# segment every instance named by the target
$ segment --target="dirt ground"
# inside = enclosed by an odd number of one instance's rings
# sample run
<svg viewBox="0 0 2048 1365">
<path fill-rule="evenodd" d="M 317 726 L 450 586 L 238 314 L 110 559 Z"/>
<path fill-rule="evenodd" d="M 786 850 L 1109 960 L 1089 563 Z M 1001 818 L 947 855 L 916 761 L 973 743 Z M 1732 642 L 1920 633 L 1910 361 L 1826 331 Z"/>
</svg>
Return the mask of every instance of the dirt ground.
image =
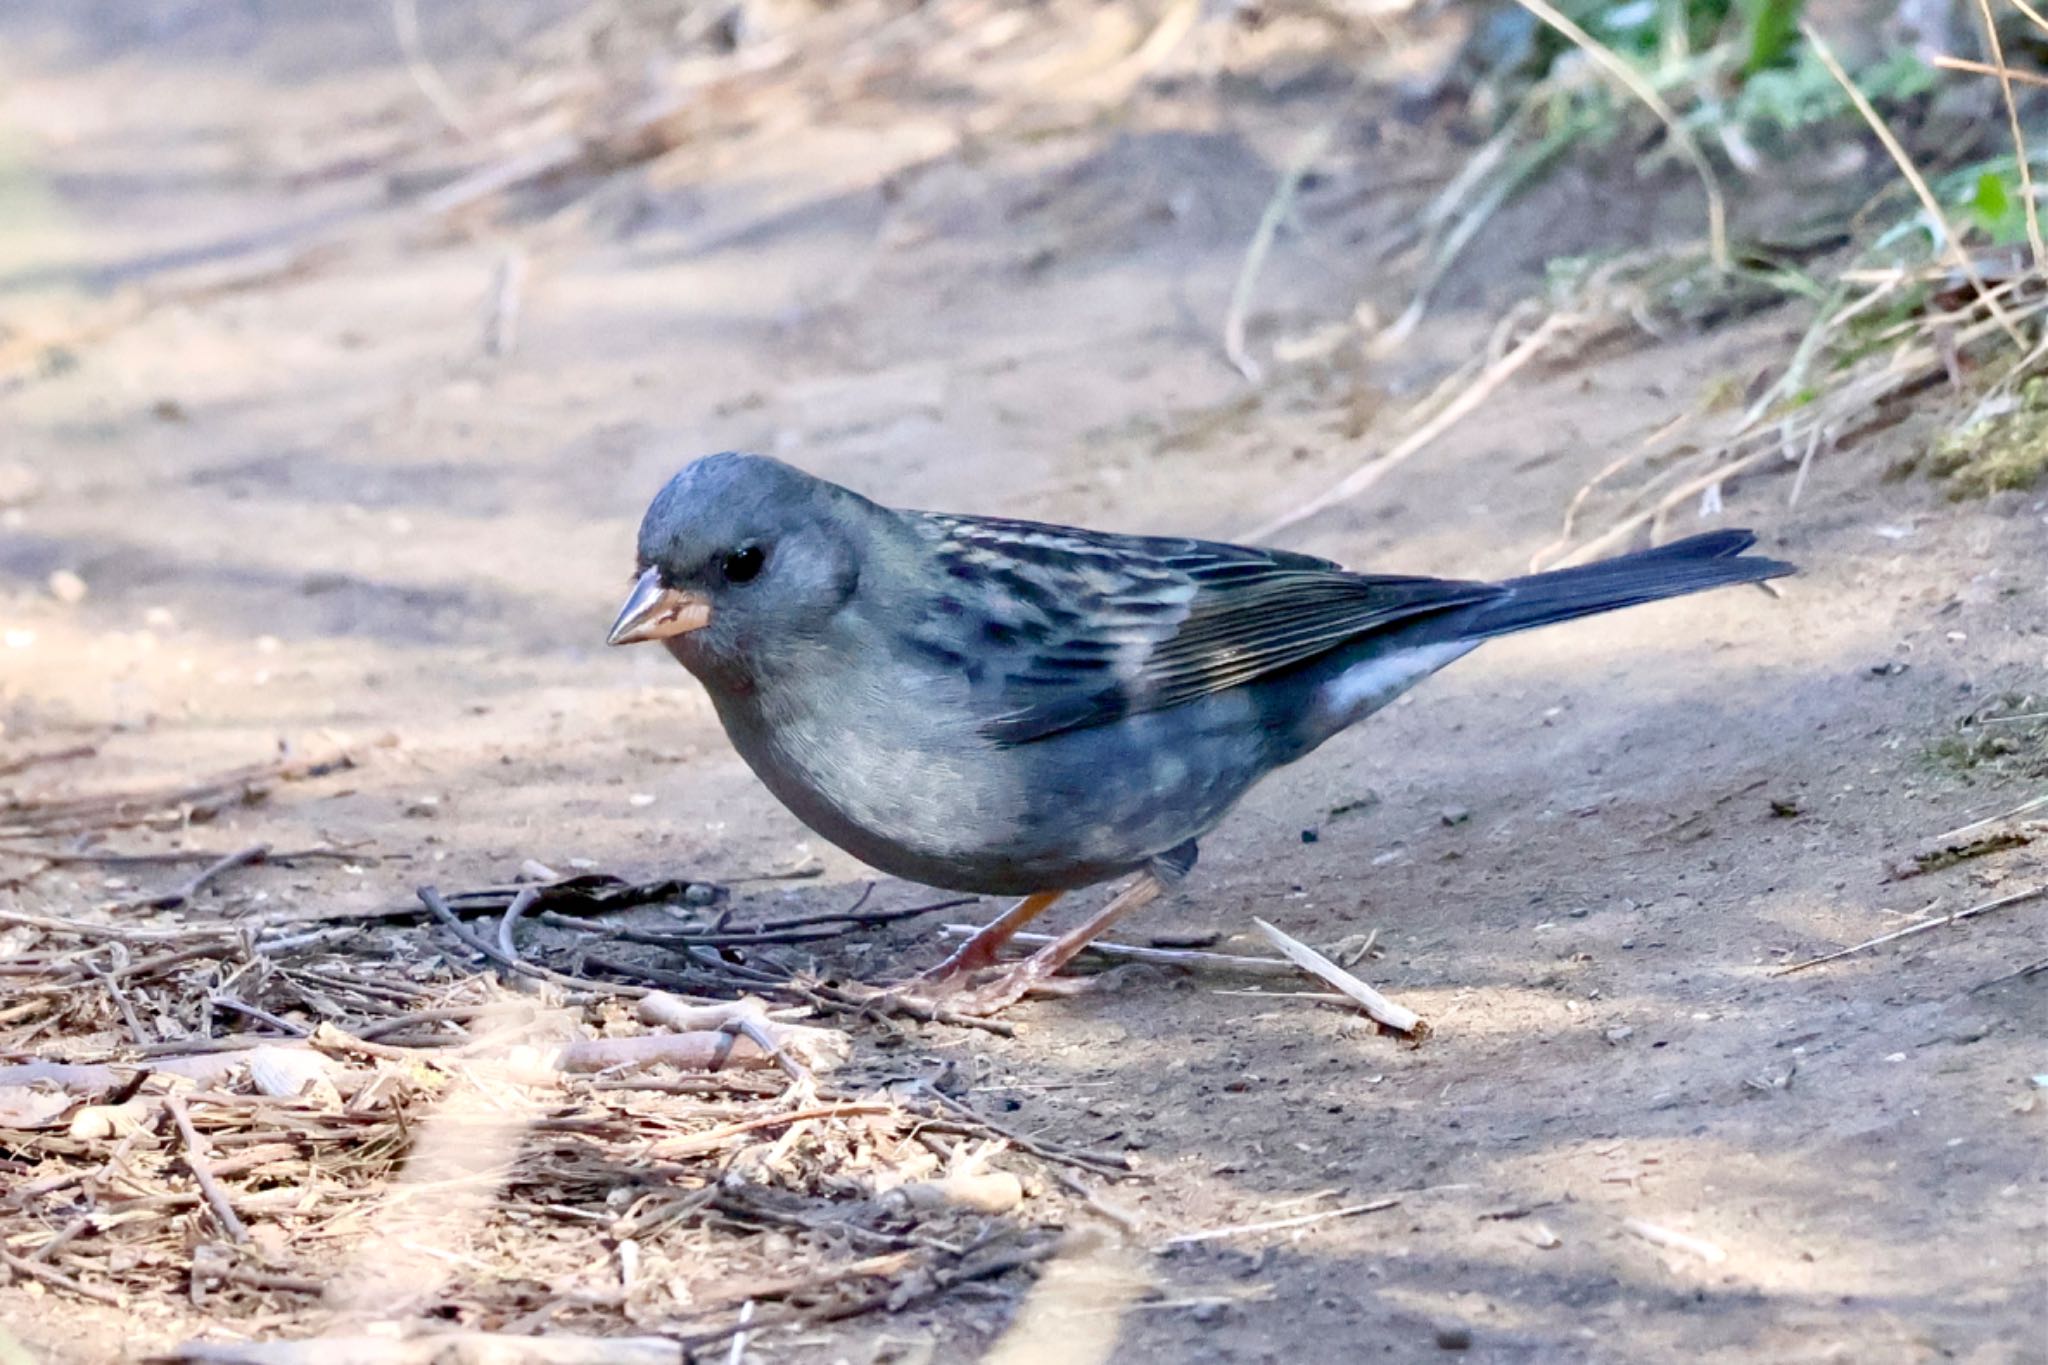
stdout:
<svg viewBox="0 0 2048 1365">
<path fill-rule="evenodd" d="M 1697 230 L 1686 182 L 1567 171 L 1506 212 L 1400 355 L 1368 365 L 1294 366 L 1252 391 L 1217 342 L 1243 249 L 1292 149 L 1343 93 L 1313 64 L 1257 80 L 1183 75 L 1041 136 L 961 137 L 991 95 L 933 80 L 760 119 L 591 187 L 550 189 L 457 230 L 407 212 L 391 149 L 411 168 L 461 166 L 394 50 L 381 6 L 121 5 L 32 0 L 0 11 L 0 319 L 16 336 L 85 325 L 163 281 L 238 280 L 77 337 L 62 364 L 0 395 L 1 460 L 29 478 L 0 530 L 0 757 L 92 743 L 84 770 L 33 769 L 17 787 L 194 774 L 341 739 L 363 765 L 227 816 L 201 842 L 359 845 L 361 866 L 248 870 L 231 893 L 364 906 L 508 878 L 524 860 L 726 880 L 818 857 L 823 878 L 746 892 L 749 905 L 839 906 L 868 875 L 783 812 L 730 752 L 696 686 L 658 651 L 602 649 L 645 500 L 683 461 L 715 448 L 768 450 L 890 502 L 1145 529 L 1229 535 L 1322 489 L 1377 447 L 1357 429 L 1452 370 L 1553 255 Z M 1333 1009 L 1200 977 L 1136 974 L 1109 991 L 1019 1007 L 1014 1039 L 936 1028 L 918 1036 L 1021 1128 L 1129 1156 L 1140 1177 L 1105 1192 L 1136 1224 L 1090 1273 L 1131 1280 L 1109 1317 L 1114 1360 L 1970 1361 L 2048 1360 L 2043 973 L 1988 984 L 2046 956 L 2039 901 L 1785 978 L 1772 969 L 2048 877 L 2042 841 L 1906 881 L 1888 870 L 1935 835 L 2038 794 L 2048 776 L 2048 731 L 2019 723 L 1994 751 L 1970 718 L 2041 710 L 2048 693 L 2048 499 L 2036 491 L 1952 504 L 1922 478 L 1880 479 L 1926 432 L 1910 421 L 1821 459 L 1792 505 L 1789 468 L 1729 487 L 1723 516 L 1802 568 L 1781 593 L 1725 591 L 1497 643 L 1259 790 L 1204 845 L 1199 875 L 1125 934 L 1214 932 L 1248 952 L 1254 914 L 1316 944 L 1376 933 L 1363 973 L 1436 1026 L 1408 1047 Z M 1702 337 L 1636 341 L 1524 377 L 1368 497 L 1283 533 L 1287 544 L 1381 570 L 1497 577 L 1522 570 L 1599 467 L 1710 388 L 1780 359 L 1801 322 L 1780 311 Z M 1465 153 L 1375 86 L 1261 276 L 1251 335 L 1261 353 L 1368 305 L 1391 317 L 1415 281 L 1364 247 L 1417 209 Z M 1023 1275 L 906 1312 L 751 1343 L 755 1360 L 977 1360 L 1032 1289 Z M 0 1318 L 44 1362 L 135 1358 L 209 1328 L 188 1304 L 116 1312 L 17 1282 L 0 1289 Z M 445 78 L 478 102 L 509 87 L 504 50 L 573 7 L 425 7 Z M 0 904 L 71 914 L 103 894 L 94 877 L 57 871 L 0 892 Z M 1385 1198 L 1386 1210 L 1157 1251 L 1174 1234 Z M 525 261 L 515 346 L 492 355 L 484 338 L 508 251 Z M 873 940 L 873 974 L 933 958 L 938 940 L 906 931 Z M 1710 1243 L 1711 1255 L 1644 1240 L 1633 1221 Z M 83 601 L 52 596 L 55 571 L 83 579 Z"/>
</svg>

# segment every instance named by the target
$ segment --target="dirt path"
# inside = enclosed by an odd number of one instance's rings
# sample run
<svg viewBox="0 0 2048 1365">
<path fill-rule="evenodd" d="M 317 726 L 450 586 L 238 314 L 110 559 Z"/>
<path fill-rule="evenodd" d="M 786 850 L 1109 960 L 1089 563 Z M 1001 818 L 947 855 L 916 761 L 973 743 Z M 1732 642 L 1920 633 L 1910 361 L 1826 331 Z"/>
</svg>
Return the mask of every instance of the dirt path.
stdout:
<svg viewBox="0 0 2048 1365">
<path fill-rule="evenodd" d="M 1371 977 L 1436 1023 L 1437 1037 L 1411 1050 L 1317 1007 L 1159 977 L 1020 1011 L 1017 1039 L 931 1038 L 1018 1125 L 1131 1155 L 1147 1181 L 1114 1190 L 1147 1247 L 1182 1232 L 1398 1195 L 1383 1212 L 1128 1258 L 1154 1290 L 1123 1315 L 1118 1361 L 1427 1359 L 1465 1340 L 1479 1361 L 2026 1360 L 2044 1356 L 2043 976 L 1986 984 L 2044 956 L 2041 903 L 1784 979 L 1773 967 L 2042 881 L 2041 843 L 1904 882 L 1885 870 L 1929 837 L 2041 791 L 2048 758 L 2038 726 L 1993 753 L 1964 719 L 2048 696 L 2048 504 L 2036 493 L 1952 506 L 1921 481 L 1880 482 L 1910 427 L 1821 462 L 1793 509 L 1776 475 L 1730 489 L 1726 517 L 1805 570 L 1780 599 L 1729 591 L 1495 645 L 1259 792 L 1205 845 L 1202 874 L 1132 930 L 1245 934 L 1256 913 L 1315 943 L 1376 932 Z M 757 128 L 675 173 L 636 174 L 532 253 L 513 353 L 481 347 L 506 237 L 380 226 L 344 261 L 149 316 L 76 348 L 73 366 L 0 398 L 5 451 L 40 487 L 0 528 L 4 752 L 96 742 L 103 776 L 206 771 L 329 734 L 397 740 L 350 777 L 231 817 L 209 840 L 360 841 L 388 861 L 359 874 L 318 868 L 259 886 L 354 905 L 391 899 L 426 869 L 449 886 L 498 881 L 524 857 L 723 878 L 786 863 L 807 843 L 829 873 L 789 899 L 837 903 L 862 870 L 806 835 L 732 757 L 694 686 L 656 653 L 601 650 L 644 500 L 674 466 L 713 447 L 768 449 L 890 501 L 1152 529 L 1231 532 L 1327 484 L 1366 453 L 1345 426 L 1447 372 L 1530 276 L 1528 242 L 1614 240 L 1687 218 L 1686 194 L 1562 181 L 1516 211 L 1402 358 L 1363 374 L 1284 379 L 1253 405 L 1216 342 L 1239 257 L 1287 151 L 1329 104 L 1313 79 L 1294 89 L 1148 97 L 1116 128 L 951 156 L 939 94 L 833 127 Z M 380 174 L 305 174 L 424 122 L 382 32 L 282 21 L 279 7 L 177 7 L 159 35 L 125 32 L 110 6 L 13 6 L 0 31 L 15 249 L 0 250 L 0 320 L 34 329 L 92 317 L 103 288 L 170 267 L 209 270 L 390 212 Z M 1523 381 L 1374 494 L 1290 533 L 1289 544 L 1387 570 L 1504 575 L 1551 539 L 1569 496 L 1617 451 L 1715 385 L 1767 364 L 1797 321 L 1775 314 L 1702 340 L 1650 343 Z M 1413 170 L 1424 135 L 1390 123 L 1392 141 L 1350 146 L 1261 281 L 1254 339 L 1305 335 L 1362 299 L 1396 311 L 1405 284 L 1364 266 L 1359 243 L 1416 208 L 1423 190 L 1369 191 Z M 1014 1311 L 1002 1299 L 963 1299 L 754 1350 L 760 1359 L 972 1359 Z M 16 1285 L 0 1289 L 0 1317 L 50 1361 L 105 1359 L 181 1339 L 195 1324 L 157 1307 L 124 1319 Z M 52 875 L 0 898 L 61 912 L 91 887 Z M 55 570 L 80 574 L 90 595 L 66 607 L 43 588 Z M 1632 1234 L 1641 1223 L 1710 1243 L 1712 1258 Z"/>
</svg>

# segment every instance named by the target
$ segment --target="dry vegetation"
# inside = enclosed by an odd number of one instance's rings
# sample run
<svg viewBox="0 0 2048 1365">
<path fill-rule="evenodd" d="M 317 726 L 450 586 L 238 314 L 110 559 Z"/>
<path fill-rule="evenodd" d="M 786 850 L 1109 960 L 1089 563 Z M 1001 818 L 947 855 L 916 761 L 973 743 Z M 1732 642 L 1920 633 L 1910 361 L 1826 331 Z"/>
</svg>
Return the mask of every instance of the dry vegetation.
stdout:
<svg viewBox="0 0 2048 1365">
<path fill-rule="evenodd" d="M 431 54 L 432 6 L 396 0 L 387 18 L 410 92 L 403 115 L 326 126 L 269 172 L 296 195 L 375 181 L 369 206 L 321 216 L 257 249 L 183 258 L 52 299 L 23 296 L 0 327 L 0 404 L 26 398 L 167 320 L 392 263 L 484 249 L 493 260 L 474 350 L 488 362 L 517 355 L 538 284 L 699 183 L 743 178 L 732 149 L 851 129 L 890 129 L 868 257 L 840 264 L 835 297 L 807 301 L 811 332 L 859 334 L 854 300 L 893 252 L 940 258 L 983 219 L 955 178 L 1002 165 L 1006 232 L 972 269 L 1029 282 L 1069 257 L 1118 256 L 1157 209 L 1114 162 L 1107 185 L 1042 150 L 1117 140 L 1149 108 L 1156 125 L 1216 119 L 1238 91 L 1310 86 L 1320 112 L 1273 160 L 1273 175 L 1235 186 L 1255 209 L 1200 347 L 1244 384 L 1221 400 L 1144 417 L 1126 437 L 1158 466 L 1266 423 L 1277 441 L 1329 442 L 1344 453 L 1283 467 L 1248 498 L 1259 535 L 1297 530 L 1412 472 L 1531 380 L 1562 386 L 1669 338 L 1772 320 L 1758 344 L 1534 514 L 1559 527 L 1533 558 L 1563 564 L 1662 537 L 1681 518 L 1753 504 L 1811 506 L 1821 465 L 1867 448 L 1905 451 L 1853 480 L 1939 480 L 1948 498 L 2013 497 L 2039 486 L 2048 287 L 2026 129 L 2039 127 L 2038 55 L 2048 50 L 2040 16 L 1980 2 L 1956 31 L 1973 35 L 1933 94 L 1895 52 L 1858 54 L 1856 73 L 1798 7 L 1197 4 L 552 6 L 542 23 L 505 21 L 488 61 Z M 1137 1261 L 1296 1238 L 1470 1188 L 1417 1167 L 1412 1182 L 1358 1197 L 1339 1181 L 1246 1216 L 1136 1216 L 1134 1149 L 1048 1137 L 966 1049 L 1010 1037 L 1006 1024 L 907 1017 L 865 988 L 933 922 L 907 887 L 791 910 L 770 896 L 823 870 L 695 880 L 543 866 L 541 848 L 493 865 L 501 884 L 445 895 L 389 831 L 319 819 L 322 837 L 294 848 L 224 834 L 350 784 L 413 781 L 402 745 L 286 751 L 273 761 L 226 770 L 204 735 L 157 766 L 210 775 L 135 785 L 108 728 L 48 722 L 67 705 L 64 669 L 0 688 L 0 1315 L 99 1305 L 154 1341 L 170 1359 L 336 1365 L 343 1361 L 1110 1360 L 1124 1314 L 1183 1313 L 1193 1338 L 1272 1293 L 1262 1250 L 1243 1282 L 1169 1293 Z M 1890 828 L 1885 885 L 1955 878 L 1918 916 L 1834 937 L 1775 926 L 1775 976 L 2040 914 L 2047 720 L 2038 690 L 1980 698 L 1914 760 L 1960 784 L 1980 816 L 1902 853 Z M 1359 980 L 1381 962 L 1370 937 L 1324 954 L 1273 931 L 1290 960 L 1231 958 L 1202 944 L 1111 951 L 1297 1012 L 1333 1011 L 1329 1032 L 1289 1024 L 1286 1042 L 1236 1068 L 1246 1089 L 1305 1036 L 1387 1048 L 1329 1113 L 1394 1074 L 1448 1096 L 1430 1062 L 1352 1013 L 1360 1000 L 1390 1033 L 1427 1033 Z M 1692 226 L 1632 244 L 1578 242 L 1539 286 L 1464 278 L 1487 235 L 1563 166 L 1598 164 Z M 1276 262 L 1300 238 L 1336 224 L 1407 302 L 1266 307 Z M 1761 805 L 1763 829 L 1809 814 L 1768 776 L 1637 833 L 1641 848 L 1683 847 Z M 1570 1197 L 1458 1212 L 1459 1224 L 1548 1254 Z M 1722 1267 L 1731 1253 L 1714 1238 L 1643 1215 L 1613 1224 L 1685 1273 Z M 692 224 L 685 250 L 725 249 L 817 208 L 766 194 L 739 219 Z M 1739 1100 L 1784 1096 L 1814 1035 L 1756 1045 Z M 1466 288 L 1425 384 L 1382 382 Z M 920 372 L 864 377 L 864 400 L 886 415 L 921 407 Z M 1688 1359 L 1684 1343 L 1603 1324 L 1612 1359 Z M 954 1326 L 897 1357 L 889 1315 L 937 1305 Z M 2004 141 L 1943 143 L 1942 100 L 1995 117 Z M 1583 1337 L 1540 1323 L 1499 1359 L 1570 1359 Z M 0 464 L 0 510 L 31 506 L 53 471 Z M 1423 162 L 1411 185 L 1349 174 L 1367 147 Z M 1389 1346 L 1402 1359 L 1473 1346 L 1439 1304 L 1428 1339 Z M 837 394 L 810 396 L 843 430 L 888 425 Z M 76 608 L 88 587 L 66 568 L 24 590 Z M 1967 988 L 2033 990 L 2044 970 L 2024 960 Z M 1111 1083 L 1054 1080 L 1048 1055 L 1025 1058 L 1023 1087 Z M 1594 1050 L 1619 1055 L 1639 1024 L 1603 1024 Z M 1279 1160 L 1257 1141 L 1211 1174 Z M 1714 1351 L 1744 1353 L 1784 1342 L 1714 1338 Z M 1792 1038 L 1799 1007 L 1757 1006 Z M 1615 12 L 1667 16 L 1634 38 Z M 0 1327 L 0 1362 L 35 1359 Z M 2002 1336 L 1970 1357 L 2022 1359 Z M 1845 146 L 1861 153 L 1849 173 L 1822 172 Z M 1053 201 L 1087 210 L 1037 227 Z M 1200 505 L 1199 479 L 1180 483 L 1180 507 Z M 1331 804 L 1327 824 L 1380 803 Z"/>
</svg>

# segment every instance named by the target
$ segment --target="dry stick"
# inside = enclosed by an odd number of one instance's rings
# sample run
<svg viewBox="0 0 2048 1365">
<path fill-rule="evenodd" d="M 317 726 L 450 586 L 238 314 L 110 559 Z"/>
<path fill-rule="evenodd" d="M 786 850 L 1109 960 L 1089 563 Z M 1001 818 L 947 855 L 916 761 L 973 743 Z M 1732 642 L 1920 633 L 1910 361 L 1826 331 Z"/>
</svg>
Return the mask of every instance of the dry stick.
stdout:
<svg viewBox="0 0 2048 1365">
<path fill-rule="evenodd" d="M 610 1337 L 557 1334 L 526 1336 L 478 1331 L 437 1331 L 411 1337 L 335 1335 L 283 1341 L 253 1342 L 188 1341 L 156 1359 L 169 1365 L 339 1365 L 344 1362 L 376 1361 L 384 1365 L 444 1365 L 448 1362 L 490 1361 L 498 1365 L 674 1365 L 687 1358 L 672 1338 L 656 1336 Z"/>
<path fill-rule="evenodd" d="M 1021 1150 L 1050 1161 L 1076 1166 L 1114 1177 L 1128 1177 L 1131 1173 L 1129 1165 L 1115 1158 L 1082 1150 L 1043 1143 L 985 1117 L 970 1106 L 926 1084 L 921 1091 L 944 1107 L 962 1115 L 967 1122 L 1007 1140 Z"/>
<path fill-rule="evenodd" d="M 2038 12 L 2025 0 L 2013 0 L 2015 7 L 2028 17 L 2036 26 L 2042 29 L 2044 33 L 2048 33 L 2048 18 L 2045 18 Z"/>
<path fill-rule="evenodd" d="M 2000 76 L 2006 81 L 2048 88 L 2048 76 L 1988 64 L 1946 55 L 1935 55 L 1930 60 L 1932 65 L 1938 68 L 1973 74 Z"/>
<path fill-rule="evenodd" d="M 233 1242 L 241 1245 L 249 1240 L 248 1230 L 232 1207 L 224 1190 L 216 1180 L 201 1139 L 192 1124 L 182 1095 L 174 1092 L 166 1095 L 165 1104 L 185 1143 L 185 1161 L 214 1215 Z"/>
<path fill-rule="evenodd" d="M 1366 462 L 1336 486 L 1300 505 L 1244 533 L 1246 540 L 1261 540 L 1366 491 L 1462 420 L 1552 343 L 1566 324 L 1562 315 L 1552 314 L 1515 348 L 1480 374 L 1473 383 L 1430 419 L 1380 457 Z"/>
<path fill-rule="evenodd" d="M 98 751 L 96 745 L 80 744 L 59 749 L 30 753 L 0 762 L 0 776 L 11 776 L 35 766 L 47 763 L 71 761 L 95 756 Z"/>
<path fill-rule="evenodd" d="M 1389 1197 L 1353 1205 L 1281 1219 L 1234 1225 L 1179 1235 L 1162 1241 L 1155 1249 L 1161 1251 L 1180 1246 L 1197 1244 L 1237 1236 L 1293 1229 L 1331 1220 L 1384 1210 L 1399 1205 L 1401 1199 Z"/>
<path fill-rule="evenodd" d="M 1073 1173 L 1065 1169 L 1055 1168 L 1050 1173 L 1061 1186 L 1082 1199 L 1086 1207 L 1116 1226 L 1127 1235 L 1134 1237 L 1140 1233 L 1140 1227 L 1135 1217 L 1127 1211 L 1104 1200 Z"/>
<path fill-rule="evenodd" d="M 1708 205 L 1710 257 L 1716 269 L 1726 273 L 1733 268 L 1727 240 L 1725 203 L 1716 174 L 1694 138 L 1656 89 L 1631 67 L 1546 0 L 1517 0 L 1523 7 L 1554 28 L 1585 52 L 1599 67 L 1652 110 L 1700 177 Z"/>
<path fill-rule="evenodd" d="M 1166 949 L 1114 943 L 1096 940 L 1082 948 L 1083 954 L 1094 954 L 1107 959 L 1194 969 L 1210 968 L 1253 975 L 1294 976 L 1297 968 L 1285 960 L 1192 950 Z M 1044 946 L 1056 941 L 1055 936 L 1019 931 L 1011 940 L 1022 946 Z M 941 933 L 947 938 L 970 938 L 980 930 L 972 925 L 950 924 L 942 927 Z"/>
<path fill-rule="evenodd" d="M 1419 1041 L 1429 1035 L 1429 1026 L 1414 1012 L 1389 1000 L 1357 977 L 1306 945 L 1284 933 L 1263 919 L 1254 917 L 1254 923 L 1265 937 L 1301 968 L 1331 985 L 1357 1003 L 1369 1017 L 1386 1028 Z"/>
<path fill-rule="evenodd" d="M 236 868 L 266 861 L 271 853 L 268 845 L 259 843 L 220 857 L 177 887 L 167 892 L 124 904 L 118 908 L 164 910 L 176 909 L 186 905 L 213 880 Z"/>
<path fill-rule="evenodd" d="M 1942 833 L 1928 842 L 1936 844 L 1947 844 L 1957 839 L 2039 808 L 2048 807 L 2048 793 L 2038 797 L 2032 798 L 2001 812 Z"/>
<path fill-rule="evenodd" d="M 32 1277 L 85 1298 L 114 1307 L 127 1307 L 120 1294 L 83 1283 L 49 1266 L 18 1256 L 0 1247 L 0 1262 L 18 1273 Z"/>
<path fill-rule="evenodd" d="M 391 15 L 394 32 L 408 72 L 418 89 L 450 129 L 473 143 L 477 136 L 474 123 L 425 53 L 420 31 L 416 0 L 391 0 Z"/>
<path fill-rule="evenodd" d="M 87 962 L 85 969 L 104 986 L 128 1027 L 134 1042 L 139 1045 L 146 1045 L 156 1041 L 141 1022 L 119 982 L 120 972 L 116 970 L 105 970 Z"/>
<path fill-rule="evenodd" d="M 1802 34 L 1888 152 L 1941 233 L 1943 246 L 1972 286 L 1978 298 L 2016 346 L 2024 350 L 2028 344 L 1978 272 L 1969 252 L 1964 248 L 1935 195 L 1878 111 L 1845 71 L 1834 53 L 1811 23 L 1802 20 L 1799 26 Z M 1527 5 L 1538 0 L 1520 0 Z"/>
<path fill-rule="evenodd" d="M 211 861 L 232 856 L 215 850 L 189 849 L 147 853 L 128 853 L 88 850 L 79 852 L 38 850 L 11 844 L 0 844 L 0 855 L 40 858 L 55 865 L 135 866 L 140 867 Z M 376 862 L 376 856 L 347 849 L 315 847 L 268 852 L 263 861 L 277 864 L 306 859 L 323 859 Z"/>
<path fill-rule="evenodd" d="M 1774 970 L 1770 976 L 1782 977 L 1835 961 L 1871 948 L 1970 919 L 1987 913 L 2048 895 L 2048 884 L 2039 886 L 1987 901 L 1947 916 L 1926 920 L 1824 955 Z"/>
<path fill-rule="evenodd" d="M 927 1274 L 811 1308 L 800 1309 L 783 1305 L 755 1315 L 754 1330 L 790 1323 L 816 1324 L 849 1318 L 882 1306 L 898 1309 L 913 1306 L 962 1284 L 988 1279 L 1051 1257 L 1060 1246 L 1060 1239 L 1049 1238 L 1034 1245 L 1010 1249 L 977 1261 L 963 1260 L 949 1267 L 930 1267 Z M 692 1351 L 728 1339 L 737 1327 L 732 1326 L 683 1337 L 670 1345 Z"/>
<path fill-rule="evenodd" d="M 529 267 L 528 254 L 515 245 L 502 256 L 493 276 L 490 306 L 485 327 L 484 348 L 486 354 L 498 357 L 509 356 L 516 347 L 525 284 Z"/>
<path fill-rule="evenodd" d="M 2007 66 L 1996 24 L 1987 0 L 1976 0 L 1983 21 L 1988 45 L 2001 85 L 2015 151 L 2025 221 L 2035 272 L 2048 268 L 2048 246 L 2044 246 L 2028 153 L 2013 89 L 2013 73 Z"/>
<path fill-rule="evenodd" d="M 599 991 L 636 999 L 647 994 L 647 988 L 623 984 L 599 982 L 572 976 L 526 962 L 522 959 L 501 953 L 497 946 L 476 935 L 459 919 L 434 887 L 424 886 L 416 889 L 416 894 L 432 915 L 465 946 L 513 972 L 580 991 Z"/>
<path fill-rule="evenodd" d="M 1335 112 L 1301 140 L 1278 181 L 1247 246 L 1232 290 L 1222 331 L 1222 347 L 1227 360 L 1251 384 L 1262 382 L 1263 369 L 1246 351 L 1245 327 L 1253 290 L 1280 227 L 1290 213 L 1300 187 L 1317 158 L 1321 156 L 1352 107 L 1363 80 L 1357 81 Z"/>
<path fill-rule="evenodd" d="M 1695 1236 L 1638 1219 L 1626 1219 L 1623 1226 L 1632 1234 L 1654 1245 L 1684 1251 L 1710 1263 L 1719 1264 L 1727 1259 L 1727 1252 L 1718 1245 Z"/>
<path fill-rule="evenodd" d="M 540 890 L 529 885 L 518 892 L 507 907 L 497 927 L 497 945 L 504 959 L 509 962 L 524 962 L 516 948 L 516 931 L 519 920 L 540 898 Z"/>
</svg>

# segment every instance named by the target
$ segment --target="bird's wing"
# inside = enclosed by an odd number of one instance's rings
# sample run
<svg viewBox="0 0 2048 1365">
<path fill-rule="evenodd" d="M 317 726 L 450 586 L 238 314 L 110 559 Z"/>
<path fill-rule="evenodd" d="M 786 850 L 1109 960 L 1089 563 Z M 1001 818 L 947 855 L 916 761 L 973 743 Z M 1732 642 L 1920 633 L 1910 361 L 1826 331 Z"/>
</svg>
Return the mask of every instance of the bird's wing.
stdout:
<svg viewBox="0 0 2048 1365">
<path fill-rule="evenodd" d="M 981 732 L 1001 744 L 1018 745 L 1136 713 L 1164 709 L 1282 672 L 1398 621 L 1496 597 L 1503 591 L 1491 584 L 1425 578 L 1359 575 L 1313 556 L 1194 540 L 1111 535 L 1027 522 L 928 514 L 917 518 L 945 582 L 905 640 L 930 662 L 963 671 L 984 714 Z"/>
</svg>

